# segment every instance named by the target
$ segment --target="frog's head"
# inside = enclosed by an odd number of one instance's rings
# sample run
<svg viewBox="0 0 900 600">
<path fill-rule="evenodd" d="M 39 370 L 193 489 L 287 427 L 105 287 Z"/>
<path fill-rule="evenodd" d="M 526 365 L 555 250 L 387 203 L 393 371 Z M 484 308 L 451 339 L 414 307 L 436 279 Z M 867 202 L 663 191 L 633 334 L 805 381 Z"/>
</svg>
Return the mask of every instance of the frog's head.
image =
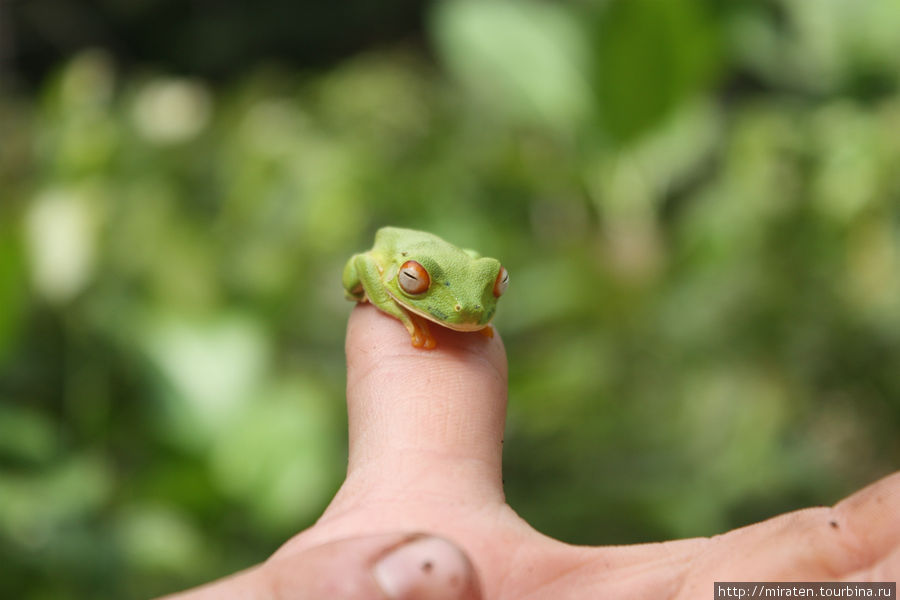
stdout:
<svg viewBox="0 0 900 600">
<path fill-rule="evenodd" d="M 401 306 L 414 313 L 451 329 L 462 331 L 474 331 L 487 327 L 494 315 L 498 299 L 506 289 L 509 277 L 507 272 L 495 258 L 474 258 L 462 250 L 454 248 L 455 252 L 436 259 L 433 252 L 420 255 L 413 251 L 402 253 L 384 276 L 389 293 Z"/>
</svg>

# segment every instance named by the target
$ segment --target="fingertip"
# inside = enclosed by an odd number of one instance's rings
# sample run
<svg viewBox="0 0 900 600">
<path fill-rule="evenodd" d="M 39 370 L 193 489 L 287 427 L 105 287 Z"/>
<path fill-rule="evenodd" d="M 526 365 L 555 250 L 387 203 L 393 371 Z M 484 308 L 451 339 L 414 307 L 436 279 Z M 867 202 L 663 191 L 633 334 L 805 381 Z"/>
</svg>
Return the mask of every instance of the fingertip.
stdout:
<svg viewBox="0 0 900 600">
<path fill-rule="evenodd" d="M 459 332 L 435 325 L 430 328 L 437 346 L 430 348 L 414 347 L 409 334 L 400 321 L 367 304 L 361 304 L 352 311 L 348 325 L 346 340 L 349 391 L 364 378 L 373 376 L 379 386 L 391 386 L 397 394 L 409 395 L 425 392 L 439 394 L 443 388 L 451 392 L 462 377 L 485 390 L 491 389 L 490 384 L 500 380 L 505 389 L 507 374 L 505 347 L 499 334 L 488 337 L 477 332 Z M 421 377 L 396 377 L 398 373 L 414 374 Z"/>
<path fill-rule="evenodd" d="M 373 569 L 373 575 L 384 594 L 391 600 L 464 600 L 480 598 L 480 592 L 473 566 L 464 552 L 447 539 L 434 536 L 425 536 L 409 541 L 393 549 L 378 560 Z"/>
<path fill-rule="evenodd" d="M 434 324 L 429 328 L 434 338 L 435 346 L 428 348 L 417 348 L 413 346 L 409 333 L 399 320 L 384 313 L 368 303 L 361 303 L 354 308 L 350 315 L 345 343 L 348 359 L 360 355 L 376 355 L 381 358 L 399 355 L 406 357 L 425 358 L 432 360 L 446 358 L 460 352 L 482 355 L 505 374 L 506 364 L 505 350 L 501 338 L 493 326 L 494 334 L 489 336 L 479 332 L 459 332 Z"/>
<path fill-rule="evenodd" d="M 457 546 L 444 538 L 420 534 L 378 534 L 335 541 L 269 561 L 259 572 L 265 581 L 262 587 L 269 590 L 271 597 L 280 600 L 296 599 L 311 600 L 339 599 L 370 600 L 479 600 L 481 596 L 477 574 L 466 554 Z"/>
</svg>

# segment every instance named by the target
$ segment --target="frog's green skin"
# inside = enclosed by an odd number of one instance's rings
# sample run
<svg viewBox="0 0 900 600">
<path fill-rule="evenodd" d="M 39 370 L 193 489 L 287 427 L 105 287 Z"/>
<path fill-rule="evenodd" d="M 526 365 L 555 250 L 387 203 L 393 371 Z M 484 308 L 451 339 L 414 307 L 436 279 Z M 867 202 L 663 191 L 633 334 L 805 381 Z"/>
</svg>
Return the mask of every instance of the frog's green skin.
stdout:
<svg viewBox="0 0 900 600">
<path fill-rule="evenodd" d="M 481 257 L 473 251 L 461 249 L 430 233 L 385 226 L 377 231 L 372 249 L 352 256 L 343 270 L 343 283 L 348 299 L 363 302 L 368 301 L 384 312 L 400 320 L 408 329 L 415 347 L 433 348 L 435 343 L 423 318 L 456 331 L 472 331 L 483 330 L 486 335 L 493 335 L 489 325 L 496 311 L 495 283 L 502 268 L 500 262 L 493 258 Z M 398 272 L 406 261 L 416 261 L 427 271 L 430 281 L 429 288 L 419 295 L 412 295 L 403 290 L 398 281 Z M 504 289 L 506 273 L 504 269 Z"/>
</svg>

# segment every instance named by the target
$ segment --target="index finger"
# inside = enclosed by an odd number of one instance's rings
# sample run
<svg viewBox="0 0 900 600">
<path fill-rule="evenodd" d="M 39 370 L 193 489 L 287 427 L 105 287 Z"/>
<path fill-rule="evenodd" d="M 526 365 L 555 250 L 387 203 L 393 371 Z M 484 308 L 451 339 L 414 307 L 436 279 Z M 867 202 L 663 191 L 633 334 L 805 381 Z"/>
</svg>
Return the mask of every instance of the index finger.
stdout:
<svg viewBox="0 0 900 600">
<path fill-rule="evenodd" d="M 400 322 L 369 305 L 360 305 L 351 313 L 346 340 L 348 369 L 347 394 L 350 445 L 348 479 L 361 470 L 374 468 L 407 485 L 412 484 L 431 468 L 452 477 L 454 485 L 474 484 L 481 493 L 503 495 L 500 480 L 502 439 L 505 422 L 507 393 L 507 371 L 505 351 L 499 334 L 491 338 L 475 333 L 461 333 L 437 326 L 431 327 L 438 346 L 431 351 L 412 347 L 409 336 Z"/>
</svg>

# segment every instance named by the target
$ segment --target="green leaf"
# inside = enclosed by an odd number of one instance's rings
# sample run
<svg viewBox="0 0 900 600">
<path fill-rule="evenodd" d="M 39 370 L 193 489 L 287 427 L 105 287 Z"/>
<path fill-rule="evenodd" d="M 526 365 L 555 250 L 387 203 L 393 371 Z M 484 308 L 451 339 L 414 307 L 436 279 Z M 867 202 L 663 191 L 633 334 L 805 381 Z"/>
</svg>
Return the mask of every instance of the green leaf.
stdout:
<svg viewBox="0 0 900 600">
<path fill-rule="evenodd" d="M 587 77 L 586 40 L 572 13 L 562 5 L 529 1 L 511 1 L 456 0 L 439 3 L 433 15 L 432 29 L 439 53 L 450 70 L 481 100 L 491 105 L 498 111 L 527 122 L 539 122 L 567 129 L 578 123 L 589 111 L 590 93 Z"/>
<path fill-rule="evenodd" d="M 701 92 L 710 82 L 721 62 L 721 48 L 712 20 L 705 10 L 703 3 L 692 0 L 617 0 L 610 3 L 595 22 L 594 37 L 595 66 L 594 77 L 600 120 L 605 131 L 615 140 L 622 142 L 629 141 L 656 125 L 687 98 Z"/>
</svg>

